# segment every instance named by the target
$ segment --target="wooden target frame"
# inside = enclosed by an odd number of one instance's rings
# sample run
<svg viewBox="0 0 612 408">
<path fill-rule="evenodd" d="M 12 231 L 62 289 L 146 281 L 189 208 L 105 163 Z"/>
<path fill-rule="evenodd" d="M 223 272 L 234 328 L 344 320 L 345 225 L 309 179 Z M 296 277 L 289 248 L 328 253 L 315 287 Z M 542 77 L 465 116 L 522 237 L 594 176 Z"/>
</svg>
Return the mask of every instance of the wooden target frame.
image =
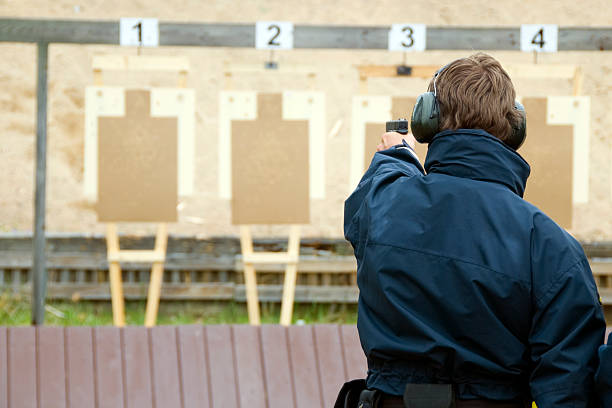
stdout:
<svg viewBox="0 0 612 408">
<path fill-rule="evenodd" d="M 166 221 L 158 223 L 154 246 L 153 250 L 121 250 L 119 240 L 117 222 L 108 222 L 106 230 L 107 256 L 109 267 L 109 276 L 114 325 L 120 327 L 125 326 L 125 313 L 121 266 L 121 262 L 152 263 L 145 314 L 144 326 L 149 327 L 155 326 L 158 312 L 167 246 L 168 236 Z M 189 62 L 187 58 L 177 57 L 105 55 L 93 57 L 92 66 L 95 86 L 103 86 L 103 71 L 166 71 L 178 73 L 178 88 L 186 88 L 187 75 L 189 68 Z M 179 183 L 178 189 L 183 195 L 192 193 L 193 175 L 188 171 L 182 170 L 182 183 Z M 97 195 L 97 186 L 95 193 L 86 183 L 86 195 L 90 198 Z M 185 157 L 188 162 L 188 167 L 193 166 L 193 158 Z M 186 143 L 193 142 L 193 134 L 190 134 Z M 96 176 L 85 174 L 86 180 Z M 181 170 L 178 170 L 180 180 Z"/>
<path fill-rule="evenodd" d="M 308 120 L 309 161 L 308 174 L 308 192 L 306 205 L 310 207 L 310 199 L 324 198 L 324 153 L 325 149 L 324 106 L 323 93 L 313 91 L 316 73 L 307 67 L 286 66 L 282 67 L 274 70 L 261 67 L 245 66 L 226 66 L 224 91 L 220 95 L 220 132 L 219 152 L 220 162 L 219 185 L 220 197 L 227 199 L 233 198 L 233 193 L 231 144 L 233 120 L 255 120 L 260 113 L 256 103 L 258 96 L 254 91 L 232 91 L 234 75 L 242 73 L 276 75 L 280 73 L 303 74 L 307 75 L 309 97 L 302 101 L 299 95 L 292 92 L 283 92 L 281 102 L 281 120 Z M 281 306 L 280 324 L 286 326 L 291 324 L 295 294 L 299 256 L 301 229 L 300 225 L 292 222 L 286 223 L 289 228 L 287 252 L 255 252 L 253 248 L 253 237 L 251 225 L 239 223 L 241 248 L 249 321 L 250 325 L 261 325 L 261 320 L 257 288 L 256 265 L 285 264 L 285 273 Z M 317 166 L 312 164 L 313 152 L 324 152 Z M 287 110 L 286 100 L 295 100 L 300 108 Z M 232 112 L 231 105 L 236 103 L 242 106 L 242 112 Z M 313 115 L 319 115 L 321 120 L 311 121 Z M 299 112 L 303 108 L 307 113 Z"/>
</svg>

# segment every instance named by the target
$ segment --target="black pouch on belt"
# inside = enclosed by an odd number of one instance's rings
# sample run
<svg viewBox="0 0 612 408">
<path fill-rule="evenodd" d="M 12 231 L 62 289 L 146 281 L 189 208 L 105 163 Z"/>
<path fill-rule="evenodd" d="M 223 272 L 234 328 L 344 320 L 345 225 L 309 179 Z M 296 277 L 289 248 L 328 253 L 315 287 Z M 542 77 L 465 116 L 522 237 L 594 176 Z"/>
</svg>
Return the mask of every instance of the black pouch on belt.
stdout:
<svg viewBox="0 0 612 408">
<path fill-rule="evenodd" d="M 407 384 L 405 390 L 403 397 L 405 408 L 455 408 L 453 387 L 452 384 Z"/>
<path fill-rule="evenodd" d="M 360 394 L 366 387 L 366 379 L 357 379 L 359 380 L 354 380 L 344 383 L 338 395 L 335 403 L 334 408 L 354 408 L 358 406 Z"/>
</svg>

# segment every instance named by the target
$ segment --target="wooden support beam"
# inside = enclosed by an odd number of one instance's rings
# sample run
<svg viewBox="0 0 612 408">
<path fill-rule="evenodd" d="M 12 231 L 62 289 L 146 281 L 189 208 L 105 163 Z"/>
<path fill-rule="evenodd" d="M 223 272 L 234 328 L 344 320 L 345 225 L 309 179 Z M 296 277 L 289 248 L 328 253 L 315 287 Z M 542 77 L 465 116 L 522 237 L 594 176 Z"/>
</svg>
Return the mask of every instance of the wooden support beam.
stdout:
<svg viewBox="0 0 612 408">
<path fill-rule="evenodd" d="M 246 296 L 249 321 L 251 325 L 260 325 L 260 315 L 255 268 L 253 262 L 244 262 L 244 273 L 246 292 Z M 250 227 L 246 226 L 240 226 L 240 235 L 241 249 L 243 257 L 249 257 L 253 255 L 253 250 L 252 237 Z"/>
<path fill-rule="evenodd" d="M 121 327 L 125 326 L 124 300 L 122 284 L 121 269 L 120 265 L 118 261 L 111 261 L 109 264 L 109 276 L 112 300 L 113 320 L 115 326 Z M 117 226 L 113 223 L 109 223 L 107 226 L 107 250 L 108 258 L 112 259 L 120 252 L 119 239 L 117 231 Z"/>
<path fill-rule="evenodd" d="M 167 247 L 167 241 L 168 237 L 167 228 L 167 224 L 163 223 L 158 226 L 156 237 L 154 253 L 164 255 L 164 258 L 154 261 L 151 272 L 145 315 L 145 326 L 150 327 L 155 326 L 156 322 L 160 297 L 163 278 L 165 255 Z"/>
<path fill-rule="evenodd" d="M 185 72 L 189 71 L 190 67 L 189 59 L 186 57 L 166 56 L 122 55 L 98 55 L 93 57 L 92 62 L 92 69 L 95 71 L 168 71 Z"/>
<path fill-rule="evenodd" d="M 288 326 L 291 324 L 297 277 L 297 261 L 299 257 L 300 241 L 300 227 L 296 225 L 292 225 L 290 228 L 290 232 L 288 244 L 288 250 L 287 254 L 295 260 L 287 263 L 284 280 L 283 295 L 281 306 L 280 324 L 284 326 Z"/>
<path fill-rule="evenodd" d="M 398 73 L 398 65 L 361 65 L 356 67 L 359 73 L 360 79 L 364 79 L 376 77 L 395 77 L 418 78 L 431 78 L 436 71 L 441 67 L 434 65 L 412 66 L 408 67 L 410 73 L 402 74 Z"/>
</svg>

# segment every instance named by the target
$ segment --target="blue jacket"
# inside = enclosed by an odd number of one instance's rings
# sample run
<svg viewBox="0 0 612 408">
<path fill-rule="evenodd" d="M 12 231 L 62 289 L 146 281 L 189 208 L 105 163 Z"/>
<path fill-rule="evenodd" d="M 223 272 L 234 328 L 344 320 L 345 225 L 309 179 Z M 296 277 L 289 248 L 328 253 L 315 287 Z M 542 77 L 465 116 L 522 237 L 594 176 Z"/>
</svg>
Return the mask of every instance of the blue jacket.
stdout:
<svg viewBox="0 0 612 408">
<path fill-rule="evenodd" d="M 454 383 L 460 399 L 535 400 L 539 408 L 591 406 L 594 388 L 594 373 L 598 364 L 597 350 L 603 341 L 605 324 L 597 290 L 588 262 L 579 243 L 537 208 L 522 199 L 530 168 L 518 153 L 484 131 L 463 129 L 438 133 L 430 144 L 425 164 L 426 175 L 410 149 L 395 147 L 376 154 L 357 188 L 345 203 L 344 226 L 345 236 L 353 246 L 358 265 L 359 306 L 358 327 L 362 346 L 368 359 L 368 386 L 395 395 L 402 395 L 406 383 Z"/>
<path fill-rule="evenodd" d="M 600 365 L 596 373 L 596 381 L 601 400 L 601 406 L 604 408 L 608 408 L 612 407 L 612 332 L 608 338 L 607 345 L 602 345 L 599 350 Z"/>
</svg>

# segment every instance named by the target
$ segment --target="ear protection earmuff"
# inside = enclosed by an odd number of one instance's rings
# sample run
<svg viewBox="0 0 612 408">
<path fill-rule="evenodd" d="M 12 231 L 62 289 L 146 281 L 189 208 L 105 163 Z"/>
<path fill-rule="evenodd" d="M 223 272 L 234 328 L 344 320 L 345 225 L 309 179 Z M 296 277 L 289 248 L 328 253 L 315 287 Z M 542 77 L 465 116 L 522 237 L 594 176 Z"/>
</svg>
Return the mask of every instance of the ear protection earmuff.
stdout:
<svg viewBox="0 0 612 408">
<path fill-rule="evenodd" d="M 439 131 L 441 114 L 438 100 L 437 100 L 436 77 L 449 65 L 445 65 L 434 74 L 433 83 L 433 92 L 426 92 L 418 96 L 411 117 L 411 125 L 412 134 L 419 143 L 430 143 L 433 138 Z M 516 100 L 513 108 L 520 112 L 522 118 L 520 122 L 512 126 L 513 130 L 510 138 L 505 143 L 516 151 L 522 145 L 526 137 L 526 114 L 523 105 Z"/>
</svg>

